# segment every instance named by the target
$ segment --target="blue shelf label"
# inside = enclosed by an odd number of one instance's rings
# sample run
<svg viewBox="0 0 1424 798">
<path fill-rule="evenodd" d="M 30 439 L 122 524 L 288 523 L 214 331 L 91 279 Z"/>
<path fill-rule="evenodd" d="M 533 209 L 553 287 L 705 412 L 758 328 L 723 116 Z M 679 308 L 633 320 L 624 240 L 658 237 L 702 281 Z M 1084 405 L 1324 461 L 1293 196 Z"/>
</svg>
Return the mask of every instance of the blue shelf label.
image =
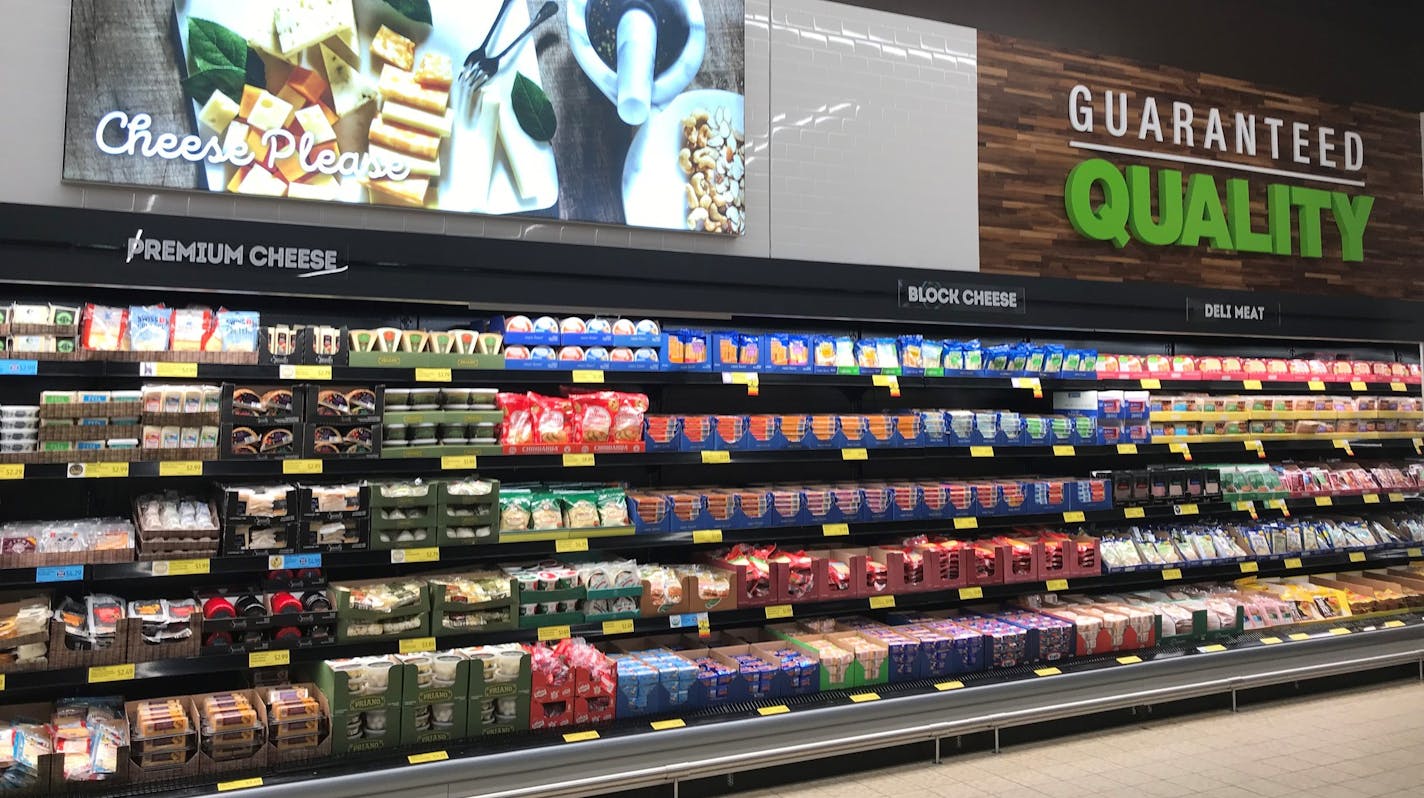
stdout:
<svg viewBox="0 0 1424 798">
<path fill-rule="evenodd" d="M 84 565 L 70 565 L 68 566 L 46 567 L 40 567 L 36 569 L 35 582 L 40 583 L 82 581 L 84 577 Z"/>
<path fill-rule="evenodd" d="M 322 553 L 298 554 L 274 556 L 269 564 L 275 569 L 314 569 L 322 567 Z"/>
<path fill-rule="evenodd" d="M 38 367 L 38 360 L 0 360 L 0 375 L 13 376 L 30 376 L 37 375 Z"/>
</svg>

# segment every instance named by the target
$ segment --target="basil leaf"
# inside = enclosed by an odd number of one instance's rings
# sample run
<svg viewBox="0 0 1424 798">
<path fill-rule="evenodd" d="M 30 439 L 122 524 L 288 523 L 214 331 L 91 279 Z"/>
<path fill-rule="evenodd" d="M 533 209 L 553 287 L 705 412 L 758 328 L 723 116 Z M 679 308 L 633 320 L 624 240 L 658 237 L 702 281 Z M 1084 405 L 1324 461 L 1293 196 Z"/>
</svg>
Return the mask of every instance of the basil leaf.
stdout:
<svg viewBox="0 0 1424 798">
<path fill-rule="evenodd" d="M 407 18 L 415 22 L 430 25 L 434 24 L 429 0 L 384 0 L 388 5 Z"/>
<path fill-rule="evenodd" d="M 248 45 L 245 39 L 228 28 L 212 21 L 196 18 L 190 18 L 188 28 L 189 40 L 189 52 L 198 72 L 209 69 L 234 67 L 245 70 L 248 62 Z"/>
<path fill-rule="evenodd" d="M 234 67 L 221 67 L 202 70 L 195 73 L 183 82 L 184 88 L 192 99 L 201 104 L 205 104 L 215 91 L 221 91 L 231 99 L 237 102 L 241 98 L 246 75 L 246 70 Z"/>
<path fill-rule="evenodd" d="M 553 140 L 557 127 L 557 121 L 552 104 L 542 89 L 521 73 L 516 76 L 511 95 L 513 110 L 522 129 L 536 141 L 547 142 Z"/>
</svg>

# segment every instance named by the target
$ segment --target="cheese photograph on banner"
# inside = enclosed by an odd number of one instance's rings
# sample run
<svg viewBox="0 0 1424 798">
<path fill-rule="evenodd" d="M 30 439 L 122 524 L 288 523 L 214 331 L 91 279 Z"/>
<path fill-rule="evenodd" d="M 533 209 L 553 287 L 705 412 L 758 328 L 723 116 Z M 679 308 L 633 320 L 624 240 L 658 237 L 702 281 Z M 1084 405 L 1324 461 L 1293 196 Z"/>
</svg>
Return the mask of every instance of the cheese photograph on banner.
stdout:
<svg viewBox="0 0 1424 798">
<path fill-rule="evenodd" d="M 522 215 L 731 235 L 744 233 L 744 0 L 665 0 L 656 4 L 583 0 L 177 0 L 122 7 L 99 0 L 76 0 L 71 22 L 71 62 L 81 61 L 84 76 L 71 69 L 64 179 L 257 196 L 493 215 Z M 119 82 L 142 84 L 143 91 L 119 91 Z M 106 54 L 110 68 L 94 65 L 95 54 Z M 144 32 L 173 30 L 171 38 Z"/>
</svg>

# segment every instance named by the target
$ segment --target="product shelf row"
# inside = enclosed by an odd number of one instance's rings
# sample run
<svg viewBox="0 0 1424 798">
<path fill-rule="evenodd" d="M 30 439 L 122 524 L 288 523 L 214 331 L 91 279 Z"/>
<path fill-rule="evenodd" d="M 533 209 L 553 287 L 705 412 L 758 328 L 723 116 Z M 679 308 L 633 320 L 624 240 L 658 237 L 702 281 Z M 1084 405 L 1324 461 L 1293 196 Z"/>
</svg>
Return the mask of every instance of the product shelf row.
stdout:
<svg viewBox="0 0 1424 798">
<path fill-rule="evenodd" d="M 579 473 L 598 467 L 619 468 L 682 466 L 710 466 L 874 461 L 899 462 L 930 460 L 1000 460 L 1129 458 L 1206 461 L 1211 458 L 1284 458 L 1302 456 L 1406 457 L 1421 454 L 1418 433 L 1399 433 L 1397 438 L 1372 437 L 1392 433 L 1345 433 L 1278 439 L 1258 435 L 1227 441 L 1058 446 L 984 446 L 765 450 L 761 451 L 601 453 L 570 445 L 564 454 L 497 454 L 498 447 L 471 447 L 443 457 L 390 457 L 363 459 L 307 459 L 37 463 L 16 463 L 0 466 L 0 483 L 25 479 L 218 477 L 256 479 L 289 476 L 383 476 L 418 475 L 444 471 L 510 472 L 519 470 L 572 468 Z"/>
<path fill-rule="evenodd" d="M 468 633 L 404 640 L 389 640 L 193 657 L 92 667 L 67 668 L 7 674 L 0 684 L 8 694 L 29 690 L 51 690 L 121 682 L 244 671 L 253 668 L 340 658 L 503 643 L 545 641 L 577 636 L 590 640 L 665 633 L 671 630 L 704 633 L 797 618 L 825 617 L 883 610 L 937 610 L 977 603 L 1002 601 L 1037 593 L 1141 590 L 1167 585 L 1250 577 L 1295 576 L 1403 564 L 1424 558 L 1424 552 L 1412 548 L 1363 552 L 1334 552 L 1290 558 L 1276 558 L 1164 570 L 1146 570 L 1104 575 L 1061 582 L 1026 582 L 941 591 L 924 591 L 895 595 L 778 605 L 712 612 L 552 627 Z"/>
</svg>

